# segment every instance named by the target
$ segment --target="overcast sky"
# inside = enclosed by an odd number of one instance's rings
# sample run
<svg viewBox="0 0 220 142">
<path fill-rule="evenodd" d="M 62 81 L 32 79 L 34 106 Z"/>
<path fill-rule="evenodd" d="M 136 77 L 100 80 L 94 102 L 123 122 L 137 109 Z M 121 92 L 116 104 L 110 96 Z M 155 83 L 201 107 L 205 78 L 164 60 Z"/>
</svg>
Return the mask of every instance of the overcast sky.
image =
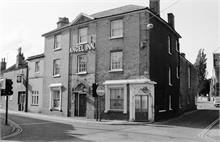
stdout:
<svg viewBox="0 0 220 142">
<path fill-rule="evenodd" d="M 149 0 L 3 0 L 0 4 L 0 58 L 6 57 L 7 65 L 8 67 L 15 63 L 18 46 L 22 48 L 25 58 L 36 54 L 43 53 L 44 49 L 44 38 L 40 35 L 56 28 L 56 22 L 58 21 L 58 17 L 67 17 L 71 22 L 81 11 L 87 14 L 91 14 L 105 10 L 122 6 L 129 4 L 139 5 L 149 7 Z M 212 72 L 212 54 L 220 45 L 220 28 L 217 28 L 217 25 L 220 25 L 220 12 L 217 8 L 218 6 L 220 10 L 220 2 L 217 0 L 161 0 L 161 17 L 167 21 L 167 13 L 172 12 L 175 16 L 175 27 L 177 31 L 182 37 L 180 40 L 180 51 L 186 53 L 186 57 L 190 62 L 194 63 L 199 49 L 204 47 L 208 60 L 208 76 L 211 76 Z"/>
</svg>

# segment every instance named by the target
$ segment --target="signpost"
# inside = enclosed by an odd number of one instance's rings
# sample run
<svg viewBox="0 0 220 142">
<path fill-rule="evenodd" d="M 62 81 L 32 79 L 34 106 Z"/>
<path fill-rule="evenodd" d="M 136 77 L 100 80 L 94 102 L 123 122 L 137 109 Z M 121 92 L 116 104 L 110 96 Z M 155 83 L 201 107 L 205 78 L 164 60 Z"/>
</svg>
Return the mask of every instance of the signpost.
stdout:
<svg viewBox="0 0 220 142">
<path fill-rule="evenodd" d="M 99 85 L 96 90 L 96 92 L 98 96 L 97 95 L 98 98 L 96 99 L 100 101 L 97 102 L 100 102 L 99 105 L 99 111 L 100 109 L 99 114 L 99 121 L 101 121 L 101 112 L 102 114 L 101 108 L 101 97 L 104 96 L 105 92 L 105 87 L 101 85 Z"/>
</svg>

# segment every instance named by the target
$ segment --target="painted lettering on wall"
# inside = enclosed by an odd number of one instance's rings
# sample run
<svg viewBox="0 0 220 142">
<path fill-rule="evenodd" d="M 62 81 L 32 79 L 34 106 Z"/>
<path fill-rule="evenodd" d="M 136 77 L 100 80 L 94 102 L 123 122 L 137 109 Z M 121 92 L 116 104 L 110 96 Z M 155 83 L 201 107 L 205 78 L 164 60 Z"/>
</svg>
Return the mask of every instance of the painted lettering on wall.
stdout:
<svg viewBox="0 0 220 142">
<path fill-rule="evenodd" d="M 70 49 L 70 53 L 77 53 L 82 52 L 86 52 L 90 50 L 95 50 L 95 43 L 93 42 L 89 43 L 81 44 L 74 46 L 73 45 Z"/>
</svg>

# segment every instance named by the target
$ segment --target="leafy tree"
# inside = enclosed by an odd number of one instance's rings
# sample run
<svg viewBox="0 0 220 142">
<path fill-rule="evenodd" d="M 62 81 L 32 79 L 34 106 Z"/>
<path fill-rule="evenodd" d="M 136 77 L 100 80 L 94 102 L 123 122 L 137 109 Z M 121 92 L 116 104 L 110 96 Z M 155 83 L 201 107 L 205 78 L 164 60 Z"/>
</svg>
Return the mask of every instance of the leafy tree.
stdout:
<svg viewBox="0 0 220 142">
<path fill-rule="evenodd" d="M 207 75 L 206 69 L 207 65 L 206 65 L 207 63 L 206 62 L 207 60 L 205 52 L 204 54 L 204 49 L 200 49 L 197 56 L 196 61 L 194 65 L 196 67 L 198 75 L 199 83 L 199 87 L 206 78 L 206 73 Z"/>
</svg>

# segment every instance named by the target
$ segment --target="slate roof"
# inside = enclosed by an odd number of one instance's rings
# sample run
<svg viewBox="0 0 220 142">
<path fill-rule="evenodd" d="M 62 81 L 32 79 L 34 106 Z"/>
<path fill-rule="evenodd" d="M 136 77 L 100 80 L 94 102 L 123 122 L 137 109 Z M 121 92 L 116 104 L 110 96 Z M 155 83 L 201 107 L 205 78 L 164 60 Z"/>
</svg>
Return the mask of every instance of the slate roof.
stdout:
<svg viewBox="0 0 220 142">
<path fill-rule="evenodd" d="M 44 58 L 44 54 L 42 53 L 43 54 L 39 54 L 31 56 L 26 59 L 29 61 L 34 59 L 43 58 Z"/>
<path fill-rule="evenodd" d="M 17 67 L 16 68 L 16 64 L 13 65 L 8 68 L 4 71 L 4 73 L 8 72 L 13 71 L 27 67 L 27 63 L 28 62 L 24 61 L 21 63 L 23 64 Z"/>
</svg>

